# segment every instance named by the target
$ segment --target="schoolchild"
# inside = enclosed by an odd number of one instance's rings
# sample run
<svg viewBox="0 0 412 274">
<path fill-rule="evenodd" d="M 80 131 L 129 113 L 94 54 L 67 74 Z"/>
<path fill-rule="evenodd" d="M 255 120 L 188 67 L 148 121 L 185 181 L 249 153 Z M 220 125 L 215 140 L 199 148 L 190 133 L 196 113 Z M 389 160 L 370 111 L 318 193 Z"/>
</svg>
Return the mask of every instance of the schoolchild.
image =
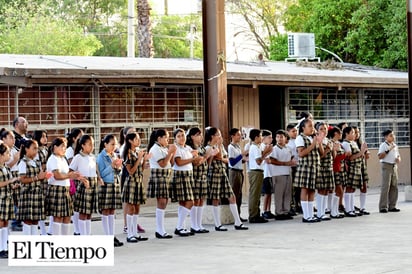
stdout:
<svg viewBox="0 0 412 274">
<path fill-rule="evenodd" d="M 334 187 L 335 183 L 334 184 L 333 164 L 332 166 L 333 158 L 332 152 L 333 150 L 333 145 L 332 141 L 327 138 L 328 129 L 328 125 L 324 122 L 319 122 L 314 126 L 319 134 L 323 134 L 325 137 L 322 142 L 323 149 L 323 153 L 320 157 L 320 166 L 319 173 L 316 179 L 316 188 L 318 192 L 316 199 L 317 217 L 322 221 L 327 221 L 331 219 L 326 213 L 329 192 L 333 192 Z"/>
<path fill-rule="evenodd" d="M 75 180 L 77 187 L 74 200 L 74 211 L 79 212 L 79 229 L 80 235 L 91 235 L 91 220 L 92 214 L 98 212 L 98 185 L 103 185 L 102 178 L 99 176 L 97 168 L 96 158 L 93 154 L 94 146 L 94 140 L 92 136 L 84 134 L 77 141 L 76 147 L 74 152 L 74 156 L 69 167 L 71 171 L 77 171 L 85 179 L 81 180 Z"/>
<path fill-rule="evenodd" d="M 332 152 L 333 158 L 333 171 L 334 175 L 335 191 L 332 197 L 331 206 L 331 210 L 330 217 L 333 219 L 339 219 L 344 217 L 344 214 L 339 214 L 339 206 L 343 198 L 343 188 L 345 187 L 347 178 L 346 174 L 345 165 L 345 152 L 340 142 L 342 138 L 342 132 L 340 128 L 336 127 L 332 127 L 328 132 L 327 136 L 333 143 L 333 148 Z"/>
<path fill-rule="evenodd" d="M 16 182 L 18 182 L 18 177 L 13 177 L 9 167 L 5 163 L 10 160 L 10 149 L 5 143 L 0 143 L 0 258 L 8 258 L 8 221 L 15 218 L 14 212 L 13 189 Z"/>
<path fill-rule="evenodd" d="M 208 192 L 207 176 L 208 166 L 207 161 L 212 155 L 210 150 L 206 151 L 205 147 L 202 144 L 203 138 L 202 131 L 197 127 L 189 129 L 186 140 L 186 145 L 197 151 L 198 155 L 197 159 L 193 161 L 193 174 L 194 184 L 192 188 L 194 197 L 194 204 L 192 208 L 190 213 L 191 223 L 191 232 L 196 233 L 207 233 L 210 231 L 203 227 L 202 222 L 204 206 L 204 202 L 208 196 L 207 190 Z"/>
<path fill-rule="evenodd" d="M 48 157 L 47 136 L 47 131 L 43 130 L 35 130 L 33 133 L 33 139 L 36 140 L 39 145 L 39 148 L 38 153 L 35 159 L 40 160 L 41 164 L 41 168 L 44 172 L 46 169 L 46 165 Z M 46 235 L 47 233 L 46 234 L 45 220 L 41 220 L 39 221 L 40 233 L 42 235 Z M 48 180 L 44 179 L 42 183 L 43 189 L 43 194 L 46 195 L 48 186 Z M 49 225 L 52 225 L 52 222 L 49 222 Z"/>
<path fill-rule="evenodd" d="M 370 154 L 368 150 L 366 150 L 365 153 L 361 159 L 362 159 L 361 166 L 362 185 L 360 189 L 360 205 L 358 215 L 370 215 L 370 212 L 367 211 L 365 207 L 366 207 L 367 187 L 368 187 L 369 177 L 367 169 L 367 161 L 369 158 L 369 154 Z M 356 137 L 355 138 L 355 142 L 357 143 L 358 147 L 361 147 L 363 142 L 361 141 L 359 128 L 355 126 L 354 127 Z"/>
<path fill-rule="evenodd" d="M 275 194 L 275 220 L 284 220 L 293 219 L 293 217 L 290 213 L 290 207 L 292 195 L 291 194 L 292 190 L 291 171 L 291 166 L 296 165 L 296 161 L 293 157 L 292 152 L 288 146 L 286 146 L 287 136 L 287 132 L 284 130 L 278 130 L 276 133 L 276 144 L 266 161 L 268 166 L 271 166 L 271 172 L 274 192 Z"/>
<path fill-rule="evenodd" d="M 272 178 L 272 172 L 273 166 L 266 164 L 266 161 L 262 161 L 263 173 L 263 178 L 262 193 L 264 196 L 262 217 L 266 219 L 273 219 L 276 217 L 271 211 L 271 207 L 272 195 L 274 192 Z M 261 151 L 264 151 L 267 146 L 272 145 L 273 139 L 271 131 L 267 130 L 262 130 L 262 141 L 260 145 Z M 269 156 L 269 153 L 266 157 L 266 160 Z M 271 150 L 273 151 L 274 146 Z"/>
<path fill-rule="evenodd" d="M 195 234 L 185 228 L 184 224 L 186 217 L 190 214 L 194 199 L 193 190 L 194 181 L 193 174 L 193 163 L 198 156 L 197 150 L 193 150 L 191 147 L 186 145 L 186 135 L 183 129 L 178 128 L 173 132 L 176 149 L 176 152 L 174 156 L 174 164 L 172 168 L 173 172 L 172 179 L 170 186 L 170 195 L 172 202 L 179 202 L 178 211 L 178 222 L 174 233 L 177 235 L 185 237 L 186 236 L 193 235 Z"/>
<path fill-rule="evenodd" d="M 294 166 L 291 166 L 291 177 L 292 187 L 291 210 L 291 216 L 296 216 L 298 212 L 299 213 L 302 213 L 302 210 L 300 202 L 300 188 L 293 186 L 293 183 L 296 175 L 297 165 L 298 161 L 299 163 L 299 158 L 296 147 L 296 143 L 295 143 L 298 131 L 297 127 L 296 129 L 296 124 L 288 124 L 286 129 L 288 134 L 289 138 L 286 145 L 291 151 L 294 159 L 296 163 Z"/>
<path fill-rule="evenodd" d="M 70 179 L 74 180 L 75 179 L 83 180 L 79 172 L 74 172 L 69 170 L 69 166 L 65 157 L 67 142 L 65 138 L 59 137 L 54 139 L 49 148 L 49 157 L 47 161 L 47 172 L 54 174 L 48 180 L 49 186 L 46 195 L 46 214 L 49 216 L 53 216 L 53 235 L 69 235 L 71 217 L 73 214 L 73 201 L 69 191 L 70 185 Z"/>
<path fill-rule="evenodd" d="M 156 212 L 156 228 L 155 237 L 159 239 L 171 239 L 173 236 L 167 233 L 164 226 L 165 212 L 169 197 L 169 186 L 171 178 L 171 165 L 176 149 L 176 145 L 169 145 L 169 133 L 163 129 L 153 130 L 151 134 L 148 147 L 149 155 L 150 174 L 148 186 L 148 197 L 157 199 Z"/>
<path fill-rule="evenodd" d="M 43 191 L 42 182 L 46 177 L 46 172 L 41 170 L 41 162 L 35 159 L 38 152 L 38 143 L 34 140 L 23 140 L 20 153 L 20 160 L 18 167 L 20 179 L 20 183 L 22 184 L 19 200 L 19 209 L 16 218 L 23 221 L 23 235 L 37 235 L 38 231 L 38 220 L 45 220 L 45 201 Z"/>
<path fill-rule="evenodd" d="M 222 198 L 227 198 L 229 201 L 229 207 L 235 221 L 234 229 L 239 230 L 247 230 L 248 228 L 241 222 L 237 208 L 236 202 L 236 198 L 231 187 L 227 176 L 226 165 L 224 162 L 224 158 L 221 145 L 222 141 L 220 130 L 214 127 L 210 127 L 206 129 L 204 143 L 206 150 L 211 150 L 212 155 L 208 160 L 209 167 L 208 174 L 209 197 L 212 201 L 213 209 L 213 214 L 215 225 L 215 231 L 227 231 L 227 228 L 221 224 L 219 203 Z"/>
<path fill-rule="evenodd" d="M 121 209 L 122 207 L 121 201 L 120 180 L 120 174 L 122 166 L 122 161 L 115 153 L 117 141 L 116 137 L 112 134 L 108 134 L 101 140 L 100 145 L 99 153 L 97 158 L 97 162 L 99 173 L 103 181 L 103 184 L 99 186 L 98 197 L 98 207 L 102 214 L 102 224 L 105 235 L 109 235 L 114 236 L 115 234 L 114 228 L 115 226 L 114 214 L 116 209 Z M 124 244 L 114 237 L 114 246 L 118 247 Z"/>
<path fill-rule="evenodd" d="M 143 185 L 143 171 L 146 158 L 146 151 L 139 148 L 141 144 L 141 140 L 139 134 L 135 132 L 133 132 L 126 135 L 124 148 L 122 156 L 127 171 L 127 175 L 124 182 L 122 192 L 122 202 L 126 204 L 125 210 L 126 208 L 127 238 L 127 242 L 136 243 L 139 241 L 145 241 L 149 238 L 140 236 L 137 229 L 139 213 L 140 213 L 140 205 L 145 203 L 146 197 Z"/>
<path fill-rule="evenodd" d="M 229 133 L 231 140 L 230 144 L 228 146 L 228 154 L 229 160 L 228 164 L 229 168 L 229 180 L 235 196 L 236 198 L 236 202 L 239 214 L 239 216 L 241 212 L 242 196 L 242 192 L 244 179 L 243 170 L 243 164 L 246 160 L 247 151 L 242 151 L 240 144 L 242 136 L 240 130 L 237 128 L 232 128 Z M 247 221 L 247 220 L 240 217 L 242 222 Z"/>
<path fill-rule="evenodd" d="M 265 223 L 268 221 L 266 219 L 260 216 L 259 203 L 260 205 L 260 196 L 262 188 L 264 175 L 263 172 L 263 168 L 262 164 L 265 158 L 271 153 L 273 146 L 272 144 L 266 146 L 263 152 L 260 146 L 262 139 L 262 135 L 260 129 L 252 129 L 249 134 L 249 137 L 251 141 L 249 152 L 249 166 L 250 170 L 248 175 L 250 187 L 249 188 L 249 223 Z"/>
<path fill-rule="evenodd" d="M 381 186 L 381 190 L 379 202 L 379 213 L 395 212 L 399 212 L 401 210 L 396 207 L 398 196 L 398 174 L 397 165 L 401 162 L 401 158 L 397 144 L 395 142 L 395 135 L 393 131 L 388 129 L 383 132 L 384 142 L 380 144 L 378 153 L 378 157 L 380 161 L 381 165 L 381 173 L 382 179 Z"/>
<path fill-rule="evenodd" d="M 357 188 L 362 188 L 362 178 L 361 167 L 362 159 L 367 149 L 367 144 L 365 143 L 362 144 L 361 148 L 359 148 L 355 141 L 355 132 L 353 127 L 349 126 L 345 128 L 344 127 L 342 137 L 343 137 L 343 141 L 342 145 L 345 151 L 346 156 L 347 176 L 347 181 L 345 189 L 344 197 L 345 207 L 345 217 L 354 217 L 359 216 L 355 213 L 354 202 L 354 193 Z"/>
<path fill-rule="evenodd" d="M 299 131 L 300 135 L 296 138 L 296 145 L 299 156 L 299 161 L 296 175 L 294 183 L 294 186 L 301 188 L 301 203 L 303 214 L 302 222 L 309 223 L 319 222 L 319 220 L 313 216 L 313 207 L 316 184 L 316 177 L 318 176 L 320 167 L 320 155 L 323 154 L 323 148 L 322 144 L 324 136 L 323 134 L 315 135 L 314 125 L 312 119 L 304 119 L 299 126 Z"/>
</svg>

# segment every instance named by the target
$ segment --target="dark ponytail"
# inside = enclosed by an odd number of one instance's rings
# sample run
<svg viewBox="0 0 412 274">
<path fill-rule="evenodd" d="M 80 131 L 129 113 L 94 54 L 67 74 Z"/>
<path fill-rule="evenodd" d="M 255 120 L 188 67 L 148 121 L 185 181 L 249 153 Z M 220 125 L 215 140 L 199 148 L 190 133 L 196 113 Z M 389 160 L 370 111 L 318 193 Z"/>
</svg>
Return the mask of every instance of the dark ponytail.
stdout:
<svg viewBox="0 0 412 274">
<path fill-rule="evenodd" d="M 116 137 L 112 134 L 109 134 L 107 135 L 101 140 L 99 149 L 99 153 L 104 149 L 104 145 L 109 143 L 109 142 L 115 138 Z"/>
<path fill-rule="evenodd" d="M 159 130 L 155 130 L 151 133 L 148 146 L 147 149 L 147 151 L 150 151 L 151 147 L 156 143 L 158 138 L 161 137 L 168 135 L 165 129 L 157 129 Z"/>
</svg>

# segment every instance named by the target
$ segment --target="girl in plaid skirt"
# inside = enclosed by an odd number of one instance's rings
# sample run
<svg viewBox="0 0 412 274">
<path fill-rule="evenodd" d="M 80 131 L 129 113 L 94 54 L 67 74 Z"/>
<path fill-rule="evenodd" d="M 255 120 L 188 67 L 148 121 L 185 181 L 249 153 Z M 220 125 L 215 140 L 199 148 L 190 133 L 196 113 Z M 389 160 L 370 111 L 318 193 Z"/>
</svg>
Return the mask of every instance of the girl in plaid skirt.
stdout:
<svg viewBox="0 0 412 274">
<path fill-rule="evenodd" d="M 22 185 L 19 200 L 19 209 L 17 214 L 17 218 L 23 221 L 23 235 L 37 235 L 38 227 L 38 221 L 45 219 L 45 202 L 42 185 L 42 181 L 46 178 L 46 172 L 41 170 L 41 165 L 40 161 L 34 160 L 38 152 L 38 143 L 34 140 L 22 140 L 22 146 L 20 152 L 20 156 L 21 158 L 18 166 L 20 181 Z"/>
<path fill-rule="evenodd" d="M 362 160 L 364 156 L 367 149 L 367 144 L 363 143 L 360 150 L 355 141 L 355 137 L 356 137 L 354 128 L 349 126 L 344 129 L 342 136 L 344 141 L 342 145 L 345 151 L 347 168 L 347 182 L 345 190 L 344 198 L 345 204 L 345 216 L 350 217 L 355 217 L 358 215 L 355 213 L 354 202 L 354 193 L 357 188 L 362 188 L 362 175 L 361 170 Z"/>
<path fill-rule="evenodd" d="M 208 160 L 209 167 L 208 174 L 209 193 L 213 206 L 213 213 L 215 224 L 215 231 L 228 231 L 221 223 L 220 216 L 220 206 L 219 208 L 220 199 L 224 198 L 228 198 L 230 210 L 235 220 L 235 230 L 247 230 L 248 228 L 241 222 L 237 208 L 236 199 L 228 179 L 226 169 L 226 165 L 223 161 L 223 155 L 221 143 L 222 143 L 222 137 L 219 129 L 212 127 L 206 128 L 204 143 L 206 147 L 206 150 L 210 150 L 212 155 Z"/>
<path fill-rule="evenodd" d="M 116 137 L 111 134 L 107 134 L 100 143 L 100 152 L 97 158 L 97 162 L 99 173 L 103 180 L 104 184 L 99 187 L 98 199 L 99 209 L 102 213 L 102 221 L 103 229 L 106 235 L 114 235 L 114 217 L 115 209 L 121 209 L 122 207 L 121 203 L 120 182 L 120 173 L 122 166 L 122 160 L 116 156 L 115 151 L 117 143 Z M 114 246 L 117 247 L 124 245 L 114 236 Z"/>
<path fill-rule="evenodd" d="M 9 167 L 7 167 L 5 163 L 10 160 L 10 150 L 8 146 L 3 143 L 0 143 L 0 258 L 8 258 L 8 220 L 11 220 L 15 218 L 14 213 L 14 204 L 13 197 L 12 193 L 15 182 L 18 181 L 18 177 L 12 177 L 12 175 Z"/>
<path fill-rule="evenodd" d="M 128 232 L 127 242 L 135 243 L 139 241 L 145 241 L 149 238 L 140 236 L 137 229 L 139 212 L 140 212 L 140 204 L 144 204 L 146 199 L 143 186 L 143 174 L 144 164 L 146 160 L 146 150 L 137 150 L 141 144 L 140 136 L 135 131 L 126 135 L 124 148 L 122 156 L 127 172 L 122 192 L 122 202 L 126 204 L 125 208 L 126 214 L 127 234 Z"/>
<path fill-rule="evenodd" d="M 192 188 L 194 184 L 193 173 L 193 168 L 192 164 L 196 157 L 198 156 L 197 151 L 186 145 L 186 136 L 183 129 L 177 128 L 174 133 L 175 144 L 177 148 L 176 152 L 174 156 L 173 175 L 170 190 L 170 194 L 172 202 L 179 201 L 178 214 L 178 220 L 175 232 L 176 235 L 183 236 L 193 235 L 194 233 L 187 230 L 184 226 L 184 221 L 189 214 L 193 205 L 194 196 Z"/>
<path fill-rule="evenodd" d="M 47 161 L 47 171 L 54 175 L 48 179 L 49 187 L 46 196 L 46 213 L 51 216 L 53 216 L 53 235 L 69 235 L 71 217 L 73 214 L 73 203 L 72 198 L 69 192 L 70 183 L 70 179 L 84 180 L 84 177 L 81 176 L 79 172 L 70 171 L 68 163 L 65 156 L 67 141 L 64 137 L 59 137 L 54 139 L 49 149 L 49 157 Z"/>
<path fill-rule="evenodd" d="M 75 194 L 74 203 L 74 211 L 79 213 L 79 231 L 80 235 L 91 235 L 91 221 L 92 213 L 97 212 L 98 186 L 103 184 L 102 179 L 97 174 L 97 170 L 96 157 L 92 154 L 94 147 L 94 140 L 92 136 L 88 135 L 84 135 L 78 139 L 73 159 L 71 162 L 69 167 L 71 171 L 78 171 L 84 179 L 82 180 L 76 180 L 77 189 Z"/>
<path fill-rule="evenodd" d="M 41 163 L 41 168 L 44 172 L 46 169 L 46 165 L 48 156 L 47 139 L 47 132 L 44 130 L 35 130 L 33 133 L 33 139 L 36 140 L 39 145 L 39 150 L 37 155 L 35 159 L 40 161 Z M 46 235 L 45 221 L 44 220 L 40 220 L 39 222 L 40 232 L 41 235 Z M 43 193 L 45 195 L 46 195 L 48 186 L 48 182 L 46 178 L 42 181 Z M 52 222 L 50 222 L 48 226 L 52 226 Z"/>
<path fill-rule="evenodd" d="M 319 221 L 318 219 L 313 216 L 313 206 L 315 191 L 316 177 L 318 176 L 320 165 L 320 157 L 324 152 L 322 144 L 324 136 L 324 133 L 320 133 L 315 138 L 313 136 L 315 132 L 313 122 L 311 119 L 305 118 L 299 125 L 299 131 L 300 135 L 295 139 L 296 146 L 299 156 L 299 160 L 295 179 L 294 186 L 301 188 L 301 203 L 303 214 L 302 222 L 307 222 L 311 223 Z"/>
<path fill-rule="evenodd" d="M 202 131 L 197 127 L 189 129 L 186 140 L 186 145 L 197 151 L 198 156 L 193 162 L 193 174 L 194 184 L 192 187 L 194 198 L 194 204 L 191 209 L 190 215 L 191 221 L 191 232 L 198 233 L 208 233 L 209 231 L 202 226 L 202 222 L 204 206 L 204 200 L 207 199 L 208 184 L 207 183 L 207 174 L 208 168 L 207 159 L 212 155 L 210 149 L 208 152 L 202 144 L 203 138 Z"/>
<path fill-rule="evenodd" d="M 370 214 L 365 208 L 366 203 L 367 187 L 369 180 L 369 178 L 367 168 L 367 161 L 369 158 L 369 151 L 367 150 L 366 149 L 365 153 L 362 158 L 361 167 L 362 182 L 360 190 L 360 204 L 359 211 L 358 215 L 370 215 Z M 354 126 L 355 133 L 356 137 L 355 136 L 355 141 L 359 147 L 363 146 L 360 138 L 360 133 L 359 128 Z"/>
<path fill-rule="evenodd" d="M 173 237 L 165 231 L 164 222 L 165 211 L 169 196 L 168 190 L 169 186 L 171 171 L 171 162 L 176 151 L 176 145 L 168 145 L 169 133 L 163 129 L 159 129 L 154 131 L 153 131 L 150 137 L 148 148 L 150 157 L 149 161 L 151 172 L 148 185 L 148 196 L 157 199 L 156 218 L 156 228 L 155 237 L 161 239 L 169 239 Z"/>
</svg>

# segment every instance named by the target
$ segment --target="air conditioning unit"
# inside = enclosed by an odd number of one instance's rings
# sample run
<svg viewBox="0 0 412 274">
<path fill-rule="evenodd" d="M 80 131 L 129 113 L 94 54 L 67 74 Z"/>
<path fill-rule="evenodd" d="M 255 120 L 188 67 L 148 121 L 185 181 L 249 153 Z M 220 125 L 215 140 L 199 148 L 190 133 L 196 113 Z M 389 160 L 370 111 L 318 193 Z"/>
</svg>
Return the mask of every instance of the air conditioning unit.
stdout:
<svg viewBox="0 0 412 274">
<path fill-rule="evenodd" d="M 291 33 L 289 34 L 288 35 L 288 54 L 289 58 L 315 58 L 315 38 L 314 33 Z"/>
</svg>

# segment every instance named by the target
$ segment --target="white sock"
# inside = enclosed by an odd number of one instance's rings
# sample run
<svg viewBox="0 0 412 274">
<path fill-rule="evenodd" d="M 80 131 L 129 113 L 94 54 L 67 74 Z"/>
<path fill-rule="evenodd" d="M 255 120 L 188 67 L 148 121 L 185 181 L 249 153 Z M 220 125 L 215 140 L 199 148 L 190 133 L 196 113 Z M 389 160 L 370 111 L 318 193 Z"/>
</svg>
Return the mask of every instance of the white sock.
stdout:
<svg viewBox="0 0 412 274">
<path fill-rule="evenodd" d="M 368 194 L 364 193 L 361 192 L 360 195 L 360 209 L 365 209 L 366 203 L 366 195 Z"/>
<path fill-rule="evenodd" d="M 109 220 L 108 215 L 102 215 L 102 222 L 103 228 L 105 235 L 112 235 L 109 232 L 109 223 L 108 225 Z"/>
<path fill-rule="evenodd" d="M 329 210 L 331 211 L 333 198 L 334 197 L 334 193 L 328 193 L 327 198 L 327 207 L 325 208 L 325 212 L 327 208 Z"/>
<path fill-rule="evenodd" d="M 301 201 L 301 205 L 303 214 L 303 218 L 306 219 L 310 218 L 309 217 L 308 212 L 308 202 L 306 201 Z"/>
<path fill-rule="evenodd" d="M 163 209 L 156 208 L 156 233 L 157 231 L 160 235 L 164 235 L 166 232 L 164 226 L 164 222 L 165 210 Z"/>
<path fill-rule="evenodd" d="M 38 225 L 37 224 L 35 225 L 31 225 L 31 235 L 33 235 L 37 236 L 38 234 Z"/>
<path fill-rule="evenodd" d="M 314 212 L 313 214 L 314 210 L 313 205 L 314 205 L 314 201 L 308 201 L 308 216 L 309 218 L 313 218 L 314 216 Z"/>
<path fill-rule="evenodd" d="M 85 221 L 85 235 L 91 235 L 91 219 L 89 219 Z"/>
<path fill-rule="evenodd" d="M 46 235 L 46 231 L 45 222 L 44 220 L 40 220 L 39 222 L 40 230 L 40 234 L 42 235 Z"/>
<path fill-rule="evenodd" d="M 349 212 L 353 209 L 351 209 L 350 200 L 350 195 L 351 197 L 350 193 L 346 193 L 345 191 L 344 196 L 344 201 L 345 211 L 347 212 Z"/>
<path fill-rule="evenodd" d="M 80 233 L 79 224 L 79 212 L 73 212 L 73 216 L 71 218 L 73 223 L 74 233 Z"/>
<path fill-rule="evenodd" d="M 46 233 L 53 235 L 53 224 L 54 220 L 53 216 L 49 216 L 49 221 L 48 232 Z"/>
<path fill-rule="evenodd" d="M 70 223 L 66 224 L 67 223 L 62 223 L 61 226 L 61 235 L 70 235 L 70 229 L 71 225 Z"/>
<path fill-rule="evenodd" d="M 235 203 L 231 204 L 229 204 L 230 209 L 235 221 L 235 225 L 238 226 L 239 226 L 243 223 L 240 220 L 239 213 L 237 208 L 237 204 Z"/>
<path fill-rule="evenodd" d="M 133 236 L 139 236 L 137 227 L 138 223 L 138 219 L 139 215 L 138 214 L 134 214 L 133 216 L 132 214 L 132 220 L 133 232 Z"/>
<path fill-rule="evenodd" d="M 198 207 L 196 206 L 192 206 L 190 213 L 191 224 L 191 228 L 196 229 L 194 230 L 199 230 L 200 228 L 197 222 L 198 218 L 197 220 L 197 212 Z"/>
<path fill-rule="evenodd" d="M 31 235 L 31 229 L 30 225 L 27 225 L 27 224 L 23 222 L 23 235 Z"/>
<path fill-rule="evenodd" d="M 222 224 L 221 225 L 220 211 L 220 207 L 218 206 L 213 206 L 213 214 L 215 225 L 216 227 L 220 227 Z"/>
<path fill-rule="evenodd" d="M 126 217 L 127 233 L 127 237 L 130 238 L 130 237 L 134 236 L 133 231 L 133 215 L 131 215 L 127 214 Z"/>
<path fill-rule="evenodd" d="M 316 197 L 317 216 L 318 218 L 322 217 L 323 213 L 323 209 L 324 195 L 322 195 L 318 194 Z"/>
<path fill-rule="evenodd" d="M 350 197 L 351 211 L 355 212 L 353 211 L 355 211 L 354 204 L 354 199 L 355 193 L 353 193 L 355 192 L 351 193 Z"/>
<path fill-rule="evenodd" d="M 338 213 L 338 209 L 339 197 L 335 196 L 332 196 L 331 214 L 332 216 L 336 216 L 340 213 Z"/>
<path fill-rule="evenodd" d="M 185 229 L 184 223 L 186 218 L 190 213 L 190 210 L 187 208 L 183 206 L 179 206 L 178 209 L 178 220 L 177 227 L 176 227 L 178 230 L 183 229 Z"/>
<path fill-rule="evenodd" d="M 199 206 L 198 208 L 197 206 L 197 224 L 199 229 L 205 229 L 202 225 L 203 212 L 204 208 L 203 206 Z"/>
<path fill-rule="evenodd" d="M 83 220 L 79 219 L 78 223 L 79 227 L 79 231 L 80 235 L 86 235 L 86 220 Z"/>
<path fill-rule="evenodd" d="M 114 235 L 115 231 L 114 230 L 114 226 L 115 222 L 114 219 L 114 215 L 108 215 L 108 224 L 109 232 L 110 234 L 108 235 Z"/>
<path fill-rule="evenodd" d="M 8 237 L 8 227 L 3 227 L 1 230 L 1 237 L 0 250 L 7 251 L 8 249 L 8 243 L 7 245 Z"/>
<path fill-rule="evenodd" d="M 61 223 L 53 222 L 53 235 L 62 235 L 62 228 L 61 230 L 62 225 Z"/>
</svg>

